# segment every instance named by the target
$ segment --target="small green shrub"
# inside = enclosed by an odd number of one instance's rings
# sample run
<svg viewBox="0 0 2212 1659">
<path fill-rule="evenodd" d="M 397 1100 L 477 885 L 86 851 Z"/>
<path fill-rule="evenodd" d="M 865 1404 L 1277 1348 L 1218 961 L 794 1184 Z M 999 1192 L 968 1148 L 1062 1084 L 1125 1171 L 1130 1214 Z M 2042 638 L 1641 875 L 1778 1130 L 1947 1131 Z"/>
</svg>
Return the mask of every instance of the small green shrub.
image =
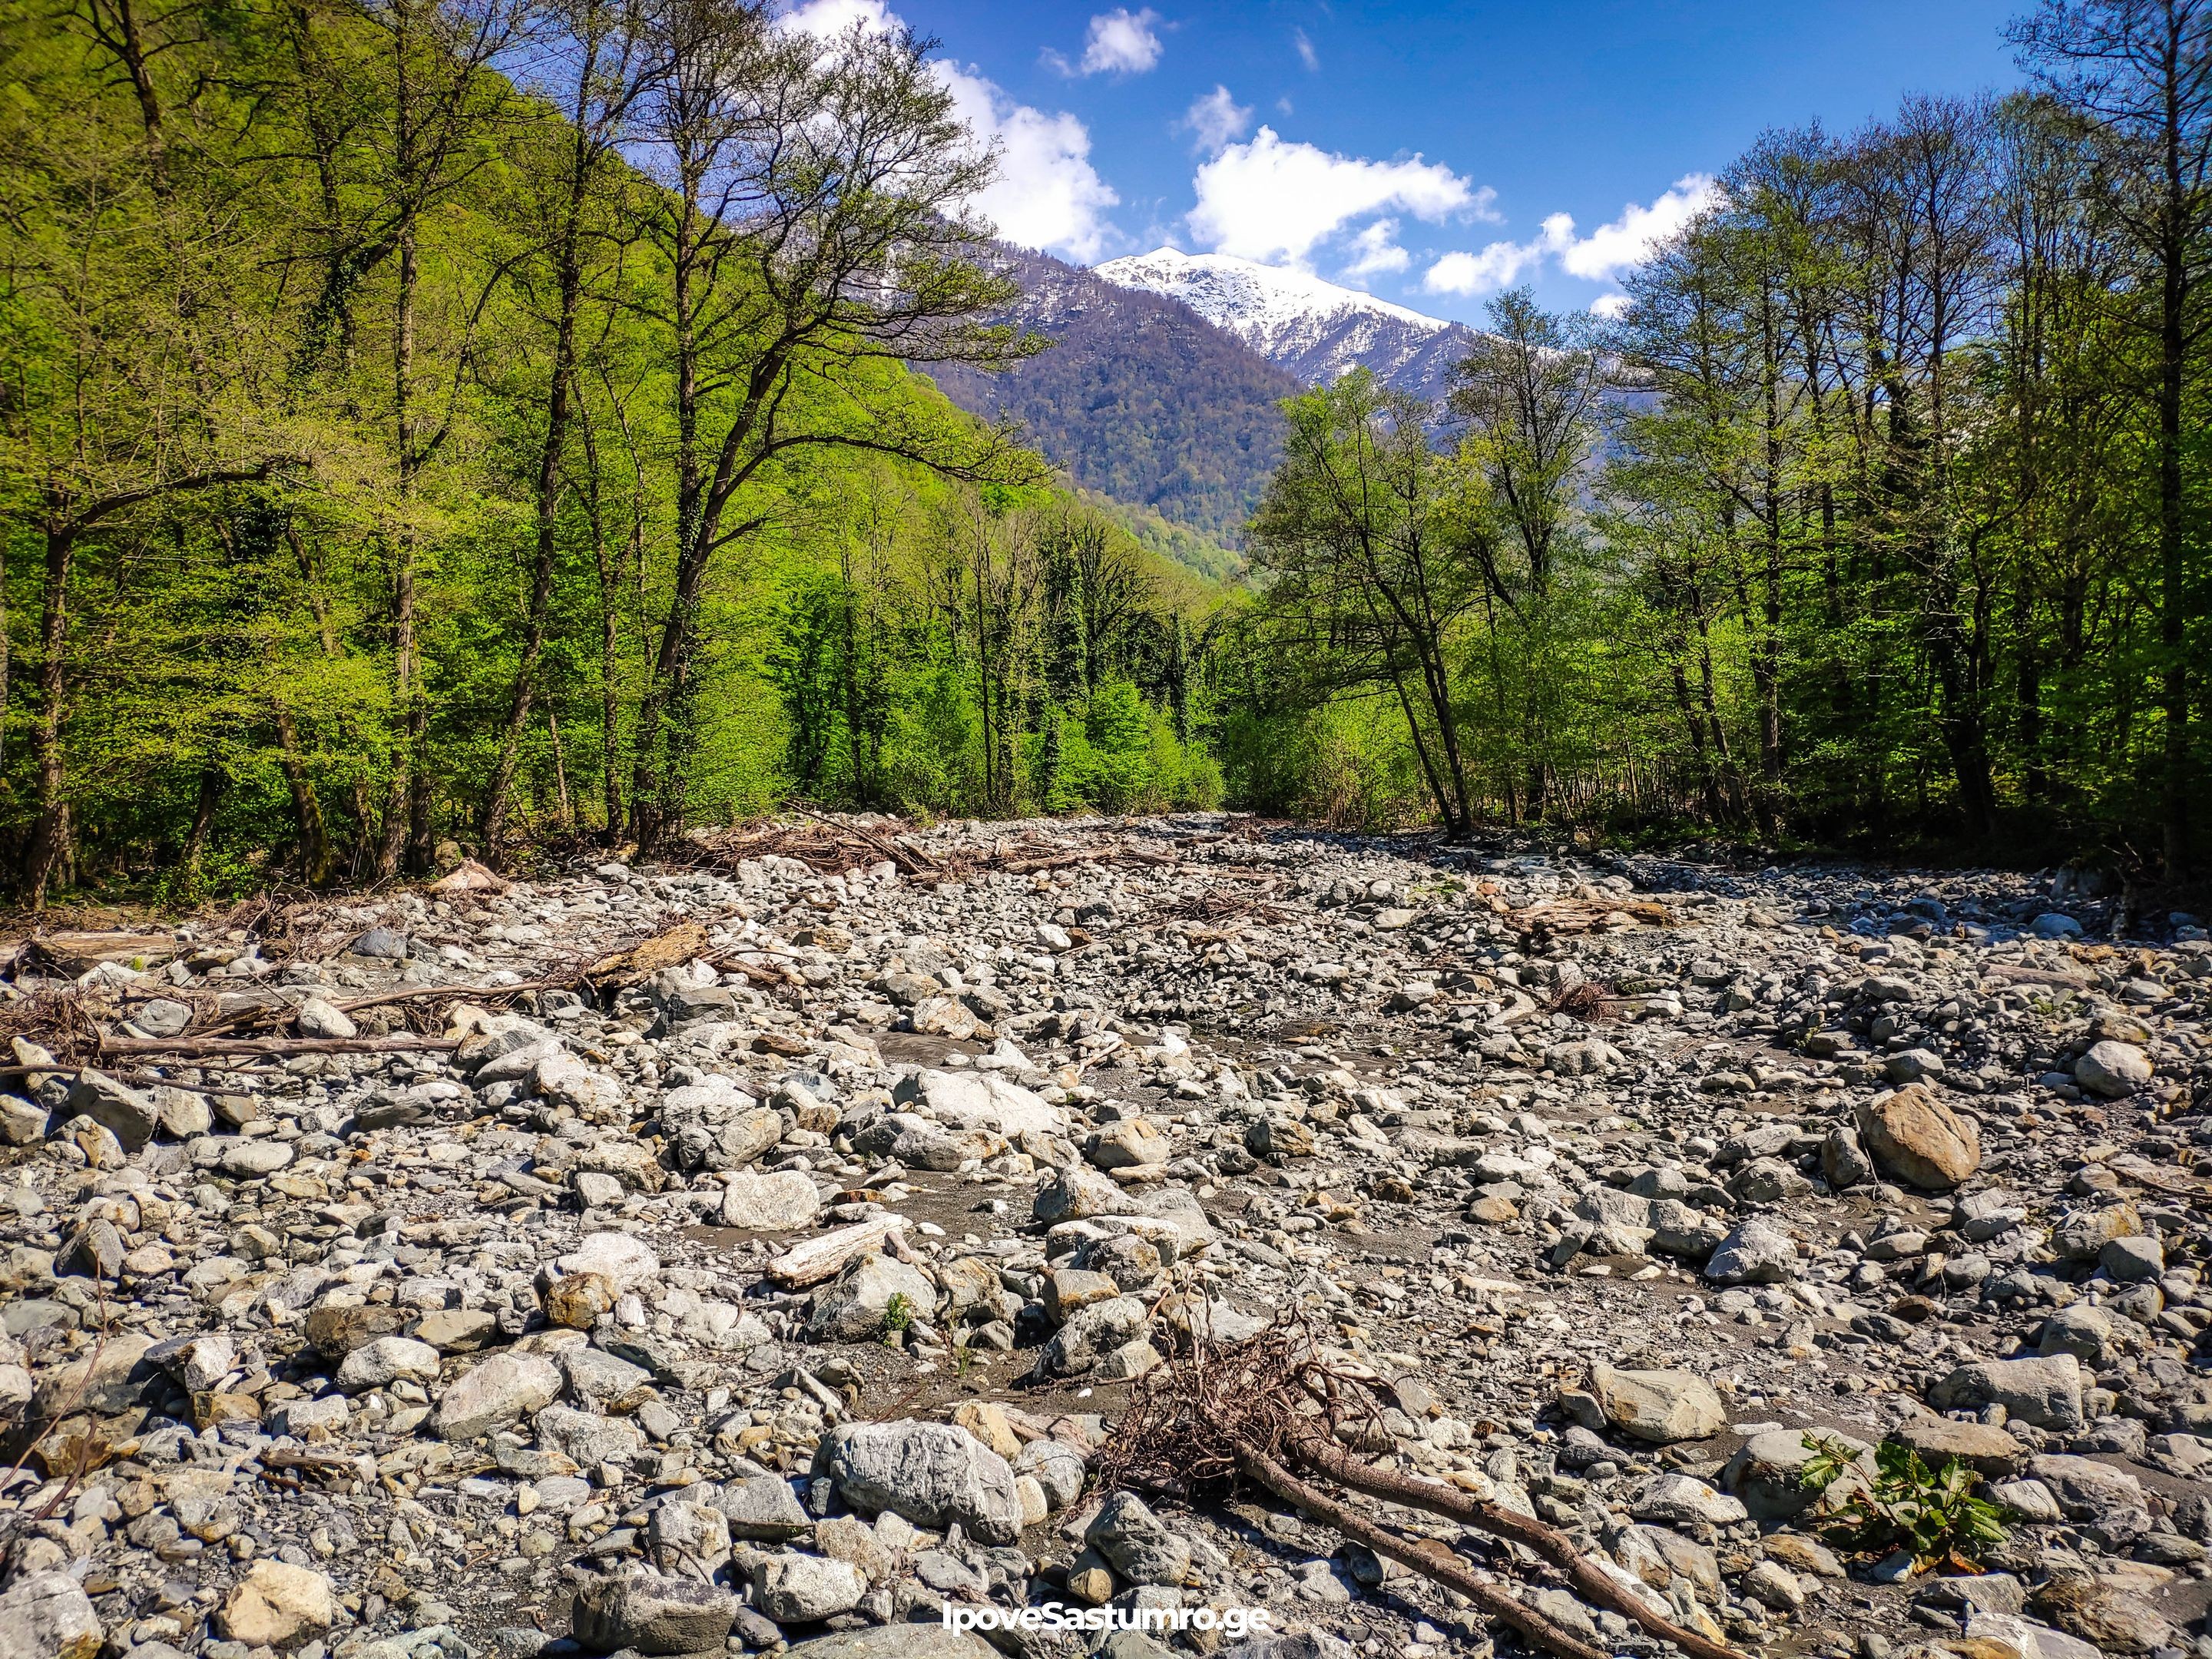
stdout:
<svg viewBox="0 0 2212 1659">
<path fill-rule="evenodd" d="M 887 1344 L 896 1343 L 911 1328 L 915 1319 L 913 1305 L 908 1297 L 903 1291 L 892 1293 L 885 1306 L 882 1320 L 884 1340 Z"/>
<path fill-rule="evenodd" d="M 1802 1442 L 1814 1455 L 1799 1475 L 1801 1487 L 1822 1496 L 1818 1529 L 1846 1548 L 1874 1554 L 1908 1548 L 1917 1565 L 1954 1558 L 1972 1563 L 1984 1548 L 2004 1541 L 2007 1530 L 1999 1507 L 1971 1494 L 1981 1477 L 1954 1458 L 1931 1473 L 1913 1449 L 1886 1441 L 1875 1449 L 1875 1474 L 1869 1483 L 1856 1466 L 1856 1453 L 1838 1441 L 1807 1433 Z M 1846 1498 L 1831 1506 L 1826 1494 L 1849 1474 L 1857 1474 Z"/>
</svg>

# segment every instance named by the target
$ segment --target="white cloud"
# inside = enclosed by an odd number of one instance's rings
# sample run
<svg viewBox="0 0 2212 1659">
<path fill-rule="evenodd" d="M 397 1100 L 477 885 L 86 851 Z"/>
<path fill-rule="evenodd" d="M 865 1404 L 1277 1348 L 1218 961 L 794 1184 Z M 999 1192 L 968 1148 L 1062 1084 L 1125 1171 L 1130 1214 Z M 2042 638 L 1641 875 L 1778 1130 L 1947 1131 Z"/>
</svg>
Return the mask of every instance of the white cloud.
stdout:
<svg viewBox="0 0 2212 1659">
<path fill-rule="evenodd" d="M 1157 65 L 1163 52 L 1162 42 L 1154 27 L 1160 19 L 1150 8 L 1133 14 L 1122 7 L 1091 17 L 1085 51 L 1077 72 L 1086 76 L 1103 72 L 1123 74 L 1147 72 Z"/>
<path fill-rule="evenodd" d="M 1721 198 L 1717 180 L 1708 174 L 1692 173 L 1681 179 L 1648 207 L 1628 204 L 1619 218 L 1562 250 L 1559 264 L 1570 275 L 1596 281 L 1612 280 L 1621 271 L 1644 263 L 1656 247 Z"/>
<path fill-rule="evenodd" d="M 979 72 L 940 60 L 932 70 L 951 96 L 955 114 L 983 143 L 998 148 L 998 165 L 992 183 L 969 202 L 1007 241 L 1088 262 L 1103 252 L 1111 230 L 1103 216 L 1120 199 L 1090 163 L 1090 133 L 1073 114 L 1048 112 L 1019 103 Z M 901 24 L 883 0 L 811 0 L 784 15 L 781 26 L 825 40 L 841 39 L 856 26 L 871 33 L 887 33 Z"/>
<path fill-rule="evenodd" d="M 898 23 L 882 0 L 809 0 L 809 3 L 792 9 L 781 20 L 783 27 L 827 40 L 848 34 L 857 23 L 869 34 L 888 34 Z"/>
<path fill-rule="evenodd" d="M 1474 296 L 1509 287 L 1552 258 L 1566 274 L 1590 281 L 1608 282 L 1648 258 L 1658 245 L 1722 198 L 1717 183 L 1708 174 L 1690 174 L 1679 180 L 1648 208 L 1628 204 L 1619 219 L 1578 240 L 1572 217 L 1561 211 L 1542 220 L 1538 236 L 1526 242 L 1493 241 L 1477 253 L 1454 251 L 1441 257 L 1424 273 L 1423 286 L 1429 292 Z M 1589 308 L 1599 316 L 1615 317 L 1630 302 L 1618 293 L 1598 296 Z"/>
<path fill-rule="evenodd" d="M 1392 208 L 1431 222 L 1457 216 L 1491 217 L 1494 191 L 1475 187 L 1443 165 L 1425 163 L 1419 157 L 1385 162 L 1331 154 L 1309 143 L 1285 142 L 1271 127 L 1262 125 L 1250 141 L 1229 145 L 1199 167 L 1193 181 L 1197 203 L 1188 219 L 1194 234 L 1212 250 L 1259 260 L 1304 261 L 1316 246 L 1354 220 Z"/>
<path fill-rule="evenodd" d="M 1320 67 L 1318 54 L 1311 40 L 1301 27 L 1293 30 L 1292 38 L 1293 46 L 1304 66 L 1310 72 L 1317 72 Z"/>
<path fill-rule="evenodd" d="M 1426 292 L 1473 296 L 1510 286 L 1541 251 L 1508 241 L 1498 241 L 1486 246 L 1479 254 L 1456 251 L 1440 257 L 1425 273 L 1422 284 Z"/>
<path fill-rule="evenodd" d="M 1194 136 L 1200 148 L 1208 154 L 1216 154 L 1249 131 L 1253 112 L 1249 107 L 1237 105 L 1224 85 L 1217 84 L 1213 90 L 1193 101 L 1179 125 Z"/>
<path fill-rule="evenodd" d="M 1523 244 L 1503 240 L 1487 245 L 1478 254 L 1455 251 L 1438 258 L 1424 275 L 1423 286 L 1428 292 L 1473 296 L 1510 287 L 1548 256 L 1560 252 L 1572 241 L 1572 220 L 1561 213 L 1544 220 L 1539 236 Z"/>
<path fill-rule="evenodd" d="M 952 94 L 956 114 L 980 137 L 997 142 L 998 167 L 993 180 L 969 204 L 994 223 L 1000 236 L 1019 246 L 1060 252 L 1079 262 L 1090 262 L 1103 252 L 1110 230 L 1103 216 L 1120 199 L 1089 162 L 1090 135 L 1081 121 L 1069 112 L 1048 113 L 1017 102 L 990 81 L 971 71 L 940 64 L 938 71 Z"/>
<path fill-rule="evenodd" d="M 1407 250 L 1395 244 L 1399 221 L 1387 217 L 1370 223 L 1353 238 L 1352 246 L 1353 257 L 1343 273 L 1353 280 L 1363 280 L 1373 276 L 1405 270 L 1411 262 Z"/>
</svg>

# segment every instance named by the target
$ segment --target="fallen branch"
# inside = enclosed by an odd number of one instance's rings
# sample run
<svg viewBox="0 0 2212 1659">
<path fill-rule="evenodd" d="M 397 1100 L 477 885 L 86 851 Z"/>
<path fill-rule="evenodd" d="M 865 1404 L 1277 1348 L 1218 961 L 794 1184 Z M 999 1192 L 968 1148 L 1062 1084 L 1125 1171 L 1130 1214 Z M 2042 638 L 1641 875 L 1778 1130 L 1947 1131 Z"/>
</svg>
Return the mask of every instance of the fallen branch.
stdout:
<svg viewBox="0 0 2212 1659">
<path fill-rule="evenodd" d="M 1362 1516 L 1295 1475 L 1256 1448 L 1240 1449 L 1239 1465 L 1253 1481 L 1376 1554 L 1396 1560 L 1415 1572 L 1465 1596 L 1486 1613 L 1511 1629 L 1527 1643 L 1564 1659 L 1607 1659 L 1606 1650 L 1591 1645 L 1494 1584 L 1477 1577 L 1445 1547 L 1429 1540 L 1417 1543 Z"/>
<path fill-rule="evenodd" d="M 491 1000 L 538 991 L 571 988 L 582 975 L 574 973 L 562 977 L 527 981 L 505 986 L 479 986 L 459 984 L 407 988 L 334 1004 L 337 1011 L 349 1016 L 364 1010 L 398 1004 L 441 1000 Z M 236 1012 L 191 1034 L 196 1036 L 214 1036 L 224 1032 L 240 1030 L 264 1018 L 279 1023 L 297 1014 L 296 1007 L 285 1004 L 259 1006 Z"/>
<path fill-rule="evenodd" d="M 937 870 L 937 860 L 916 849 L 903 849 L 857 826 L 836 820 L 792 803 L 789 810 L 823 824 L 842 834 L 852 836 L 880 852 L 904 873 L 911 876 Z"/>
<path fill-rule="evenodd" d="M 1732 1649 L 1652 1613 L 1622 1585 L 1577 1550 L 1565 1533 L 1504 1506 L 1376 1466 L 1316 1437 L 1295 1442 L 1291 1452 L 1295 1461 L 1358 1492 L 1401 1506 L 1422 1509 L 1530 1549 L 1562 1571 L 1581 1598 L 1626 1617 L 1698 1659 L 1741 1659 Z"/>
<path fill-rule="evenodd" d="M 124 1056 L 160 1055 L 179 1057 L 286 1057 L 307 1054 L 449 1052 L 459 1047 L 458 1040 L 395 1036 L 380 1038 L 228 1039 L 209 1037 L 182 1037 L 168 1039 L 103 1038 L 100 1054 Z"/>
</svg>

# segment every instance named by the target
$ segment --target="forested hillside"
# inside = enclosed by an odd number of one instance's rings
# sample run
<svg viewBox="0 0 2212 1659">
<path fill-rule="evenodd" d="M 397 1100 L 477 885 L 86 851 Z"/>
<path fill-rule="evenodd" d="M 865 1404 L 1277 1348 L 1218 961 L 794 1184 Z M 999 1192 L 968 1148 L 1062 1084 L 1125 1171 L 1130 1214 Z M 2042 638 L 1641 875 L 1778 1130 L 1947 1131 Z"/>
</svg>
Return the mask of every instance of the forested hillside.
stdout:
<svg viewBox="0 0 2212 1659">
<path fill-rule="evenodd" d="M 782 28 L 759 6 L 459 0 L 135 9 L 128 0 L 5 11 L 0 112 L 0 501 L 7 532 L 0 678 L 0 830 L 21 896 L 112 878 L 155 878 L 179 891 L 265 879 L 365 879 L 574 828 L 641 842 L 794 793 L 944 811 L 1210 800 L 1211 765 L 1191 748 L 1184 641 L 1211 600 L 1098 514 L 1050 488 L 1036 456 L 955 409 L 907 367 L 1004 366 L 1036 348 L 993 321 L 1017 291 L 982 264 L 988 229 L 963 207 L 989 171 L 915 40 L 861 33 L 827 44 Z"/>
<path fill-rule="evenodd" d="M 935 378 L 956 403 L 988 416 L 1006 416 L 1046 455 L 1087 488 L 1233 545 L 1281 455 L 1281 401 L 1299 391 L 1301 383 L 1176 301 L 1113 283 L 1043 255 L 1004 247 L 992 262 L 1023 294 L 1002 319 L 1054 340 L 1054 348 L 1006 371 L 988 372 L 960 365 L 935 371 Z"/>
</svg>

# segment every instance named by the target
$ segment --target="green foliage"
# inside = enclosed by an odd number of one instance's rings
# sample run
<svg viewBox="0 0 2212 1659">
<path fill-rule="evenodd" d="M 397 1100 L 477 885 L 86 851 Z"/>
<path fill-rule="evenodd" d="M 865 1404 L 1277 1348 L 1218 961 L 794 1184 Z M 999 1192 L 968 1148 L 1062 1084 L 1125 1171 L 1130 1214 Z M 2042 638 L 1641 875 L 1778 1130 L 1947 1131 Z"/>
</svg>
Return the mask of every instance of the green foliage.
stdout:
<svg viewBox="0 0 2212 1659">
<path fill-rule="evenodd" d="M 442 842 L 480 851 L 574 830 L 618 842 L 803 798 L 950 813 L 1028 806 L 1034 738 L 1108 677 L 1136 686 L 1146 741 L 1101 776 L 1119 799 L 1215 799 L 1203 766 L 1153 734 L 1195 696 L 1196 666 L 1172 656 L 1209 591 L 1048 484 L 1035 457 L 946 402 L 909 362 L 946 370 L 1018 362 L 1035 348 L 990 321 L 1012 298 L 964 209 L 987 169 L 913 40 L 870 35 L 824 49 L 743 7 L 707 8 L 677 43 L 637 9 L 529 15 L 502 0 L 426 0 L 369 11 L 320 1 L 258 13 L 191 3 L 143 18 L 143 77 L 115 56 L 137 46 L 14 0 L 0 0 L 0 191 L 11 204 L 0 228 L 0 854 L 24 889 L 123 879 L 185 901 L 286 878 L 319 884 L 425 867 Z M 787 113 L 784 143 L 739 148 L 715 112 L 664 97 L 669 52 L 720 57 L 712 95 Z M 1045 634 L 1074 618 L 1083 640 L 1074 678 L 1048 684 Z M 653 172 L 690 121 L 703 172 Z M 1048 541 L 1062 520 L 1098 526 L 1083 558 Z"/>
<path fill-rule="evenodd" d="M 888 1298 L 882 1315 L 882 1328 L 885 1343 L 895 1346 L 915 1323 L 915 1315 L 911 1299 L 902 1291 L 896 1291 Z"/>
<path fill-rule="evenodd" d="M 1984 1549 L 2003 1542 L 2008 1532 L 1998 1506 L 1971 1495 L 1980 1477 L 1954 1458 L 1931 1474 L 1913 1449 L 1886 1440 L 1875 1449 L 1876 1472 L 1869 1482 L 1856 1465 L 1857 1454 L 1840 1442 L 1808 1433 L 1802 1439 L 1811 1456 L 1798 1476 L 1802 1488 L 1823 1496 L 1820 1528 L 1835 1540 L 1855 1551 L 1881 1554 L 1903 1548 L 1921 1565 L 1957 1558 L 1972 1562 Z M 1841 1483 L 1848 1492 L 1840 1503 L 1828 1504 L 1826 1495 Z"/>
</svg>

